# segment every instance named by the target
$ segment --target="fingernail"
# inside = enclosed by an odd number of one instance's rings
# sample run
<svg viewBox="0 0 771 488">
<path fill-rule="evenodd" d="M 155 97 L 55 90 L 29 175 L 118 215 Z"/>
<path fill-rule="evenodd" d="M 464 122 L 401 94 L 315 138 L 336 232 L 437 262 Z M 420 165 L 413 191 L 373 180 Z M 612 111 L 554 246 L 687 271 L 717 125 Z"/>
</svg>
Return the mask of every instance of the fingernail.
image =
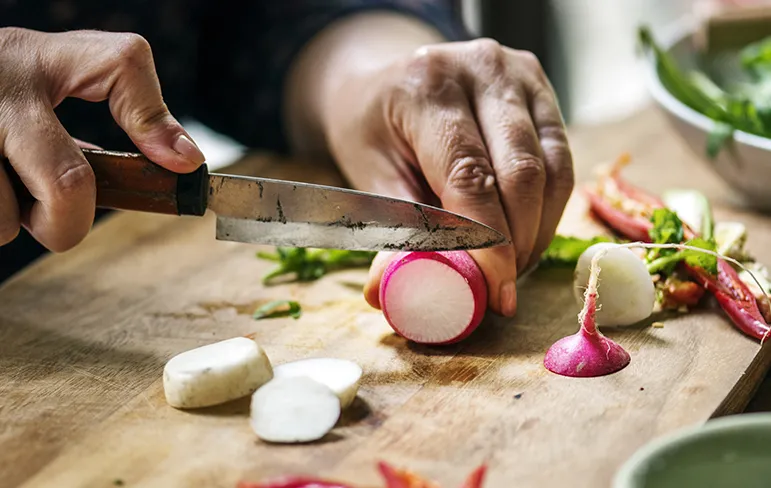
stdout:
<svg viewBox="0 0 771 488">
<path fill-rule="evenodd" d="M 516 283 L 513 281 L 507 281 L 502 284 L 500 293 L 501 301 L 501 312 L 504 316 L 513 317 L 516 312 Z"/>
<path fill-rule="evenodd" d="M 181 134 L 176 140 L 173 145 L 173 149 L 180 154 L 196 165 L 201 164 L 205 161 L 205 157 L 198 147 L 194 144 L 190 138 L 184 134 Z"/>
</svg>

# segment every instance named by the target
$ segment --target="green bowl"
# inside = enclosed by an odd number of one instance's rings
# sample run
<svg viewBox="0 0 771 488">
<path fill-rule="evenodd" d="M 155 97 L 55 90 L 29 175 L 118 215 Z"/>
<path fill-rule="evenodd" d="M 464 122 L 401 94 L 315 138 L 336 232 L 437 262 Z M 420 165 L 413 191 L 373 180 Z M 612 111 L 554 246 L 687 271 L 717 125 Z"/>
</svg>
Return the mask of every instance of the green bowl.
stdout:
<svg viewBox="0 0 771 488">
<path fill-rule="evenodd" d="M 614 479 L 612 488 L 771 488 L 771 414 L 762 413 L 729 416 L 710 421 L 700 427 L 686 429 L 669 436 L 654 440 L 635 453 L 622 467 Z"/>
</svg>

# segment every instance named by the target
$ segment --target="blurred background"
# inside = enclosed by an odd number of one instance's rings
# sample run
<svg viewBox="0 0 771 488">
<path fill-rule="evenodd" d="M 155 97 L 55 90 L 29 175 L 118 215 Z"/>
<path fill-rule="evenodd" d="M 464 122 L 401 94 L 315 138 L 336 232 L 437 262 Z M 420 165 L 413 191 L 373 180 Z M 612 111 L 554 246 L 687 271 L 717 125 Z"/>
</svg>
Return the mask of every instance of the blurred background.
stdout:
<svg viewBox="0 0 771 488">
<path fill-rule="evenodd" d="M 532 51 L 539 57 L 558 95 L 563 114 L 568 124 L 592 124 L 607 123 L 623 119 L 651 102 L 644 80 L 642 59 L 637 55 L 636 30 L 643 23 L 650 25 L 655 38 L 667 38 L 689 23 L 721 8 L 750 4 L 766 3 L 770 0 L 457 0 L 456 9 L 460 12 L 469 31 L 476 36 L 491 37 L 510 47 Z M 182 121 L 209 159 L 209 164 L 215 168 L 237 159 L 244 149 L 228 139 L 210 131 L 193 120 Z"/>
<path fill-rule="evenodd" d="M 532 51 L 538 55 L 558 94 L 563 112 L 568 123 L 588 124 L 606 122 L 625 117 L 647 103 L 649 98 L 643 79 L 640 60 L 636 53 L 636 27 L 642 23 L 651 25 L 656 36 L 666 36 L 683 24 L 711 9 L 730 2 L 694 0 L 553 0 L 531 1 L 493 0 L 460 0 L 465 23 L 474 34 L 491 37 L 508 46 Z"/>
</svg>

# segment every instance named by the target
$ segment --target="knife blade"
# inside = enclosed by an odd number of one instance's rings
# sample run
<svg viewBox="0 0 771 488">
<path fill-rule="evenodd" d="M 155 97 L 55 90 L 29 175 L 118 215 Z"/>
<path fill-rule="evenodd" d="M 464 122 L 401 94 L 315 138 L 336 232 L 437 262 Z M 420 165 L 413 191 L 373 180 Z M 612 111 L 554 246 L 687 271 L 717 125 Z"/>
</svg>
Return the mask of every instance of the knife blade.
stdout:
<svg viewBox="0 0 771 488">
<path fill-rule="evenodd" d="M 279 246 L 381 251 L 431 251 L 479 249 L 507 244 L 508 240 L 504 235 L 484 224 L 436 207 L 349 189 L 272 179 L 209 173 L 205 164 L 191 174 L 178 174 L 162 168 L 140 154 L 84 149 L 84 154 L 94 170 L 97 189 L 97 207 L 170 214 L 203 216 L 207 209 L 216 214 L 216 239 Z M 16 175 L 11 174 L 18 197 L 25 189 Z"/>
</svg>

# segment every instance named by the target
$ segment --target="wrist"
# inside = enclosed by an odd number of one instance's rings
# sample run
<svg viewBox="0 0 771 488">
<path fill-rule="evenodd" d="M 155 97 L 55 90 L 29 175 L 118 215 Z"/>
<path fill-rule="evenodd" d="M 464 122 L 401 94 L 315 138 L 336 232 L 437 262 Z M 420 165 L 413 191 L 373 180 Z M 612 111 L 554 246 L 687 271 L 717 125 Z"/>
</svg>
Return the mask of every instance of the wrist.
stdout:
<svg viewBox="0 0 771 488">
<path fill-rule="evenodd" d="M 386 12 L 369 12 L 355 15 L 332 24 L 311 40 L 292 66 L 287 80 L 284 104 L 284 118 L 286 131 L 292 148 L 295 152 L 316 154 L 327 153 L 326 142 L 327 126 L 334 118 L 330 112 L 345 112 L 359 103 L 357 97 L 364 96 L 357 81 L 370 78 L 396 61 L 410 55 L 421 46 L 445 41 L 440 33 L 428 24 L 406 15 Z M 375 87 L 367 86 L 367 92 L 373 91 Z"/>
</svg>

